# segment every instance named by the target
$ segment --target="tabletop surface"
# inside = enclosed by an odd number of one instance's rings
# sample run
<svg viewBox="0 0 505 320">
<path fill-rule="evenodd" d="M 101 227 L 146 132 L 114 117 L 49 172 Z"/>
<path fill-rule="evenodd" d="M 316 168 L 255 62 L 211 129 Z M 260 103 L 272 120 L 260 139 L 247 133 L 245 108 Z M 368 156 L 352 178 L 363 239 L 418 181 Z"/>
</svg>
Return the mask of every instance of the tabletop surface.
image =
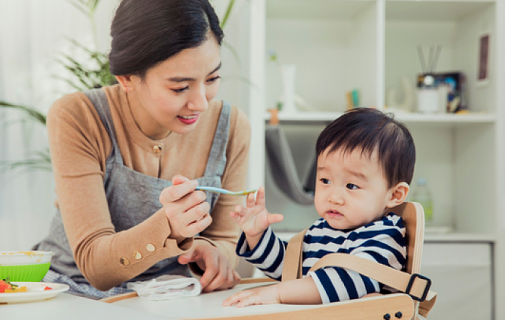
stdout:
<svg viewBox="0 0 505 320">
<path fill-rule="evenodd" d="M 244 315 L 296 310 L 310 308 L 314 308 L 319 306 L 287 305 L 271 305 L 251 306 L 243 308 L 229 307 L 222 307 L 222 301 L 234 293 L 250 287 L 265 285 L 265 283 L 239 284 L 233 289 L 202 294 L 198 296 L 159 301 L 151 301 L 144 298 L 136 297 L 116 302 L 111 304 L 63 293 L 59 294 L 54 298 L 43 301 L 0 305 L 0 320 L 30 320 L 35 319 L 68 320 L 112 319 L 131 320 L 144 319 L 148 315 L 148 319 L 166 319 L 206 318 Z"/>
<path fill-rule="evenodd" d="M 264 285 L 269 285 L 273 283 L 251 283 L 249 284 L 241 284 L 230 290 L 220 291 L 208 293 L 204 293 L 199 296 L 160 301 L 152 301 L 139 297 L 131 298 L 113 303 L 113 305 L 140 312 L 164 316 L 168 319 L 207 318 L 234 316 L 241 316 L 253 314 L 261 314 L 273 312 L 290 311 L 303 309 L 320 307 L 320 305 L 285 305 L 281 304 L 269 305 L 249 306 L 244 308 L 230 307 L 222 307 L 223 300 L 235 293 L 248 288 Z"/>
<path fill-rule="evenodd" d="M 75 320 L 112 319 L 131 320 L 146 319 L 145 313 L 129 309 L 130 310 L 110 304 L 64 293 L 60 293 L 56 297 L 46 300 L 34 302 L 18 303 L 0 305 L 0 320 L 34 320 L 32 319 L 42 320 L 48 319 L 55 320 L 66 320 L 70 319 Z M 149 319 L 166 319 L 168 318 L 154 315 L 149 315 Z"/>
</svg>

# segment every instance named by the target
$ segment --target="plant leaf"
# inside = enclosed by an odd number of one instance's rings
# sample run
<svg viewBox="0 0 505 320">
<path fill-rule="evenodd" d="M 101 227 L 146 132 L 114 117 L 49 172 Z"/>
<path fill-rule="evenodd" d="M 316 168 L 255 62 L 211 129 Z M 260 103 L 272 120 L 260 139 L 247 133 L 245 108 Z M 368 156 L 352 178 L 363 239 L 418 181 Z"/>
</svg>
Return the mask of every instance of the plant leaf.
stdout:
<svg viewBox="0 0 505 320">
<path fill-rule="evenodd" d="M 227 21 L 230 15 L 232 10 L 235 3 L 235 0 L 230 0 L 229 2 L 222 21 L 220 27 L 223 29 L 226 24 Z"/>
<path fill-rule="evenodd" d="M 26 113 L 29 117 L 44 125 L 46 125 L 46 116 L 42 113 L 34 108 L 18 105 L 13 104 L 2 101 L 0 101 L 0 107 L 16 109 Z"/>
<path fill-rule="evenodd" d="M 223 41 L 223 46 L 230 50 L 230 51 L 234 57 L 237 62 L 239 68 L 241 68 L 242 65 L 241 62 L 239 55 L 235 48 L 228 43 L 229 42 Z"/>
<path fill-rule="evenodd" d="M 70 3 L 76 8 L 80 11 L 87 16 L 88 14 L 87 10 L 82 5 L 82 1 L 76 0 L 77 1 L 72 1 L 70 0 L 69 3 Z"/>
<path fill-rule="evenodd" d="M 25 160 L 8 162 L 10 161 L 0 161 L 0 167 L 4 167 L 0 172 L 1 173 L 5 172 L 8 170 L 23 170 L 26 172 L 34 170 L 52 171 L 52 164 L 50 156 L 49 148 L 44 149 L 46 150 L 38 151 L 34 152 L 34 156 Z"/>
</svg>

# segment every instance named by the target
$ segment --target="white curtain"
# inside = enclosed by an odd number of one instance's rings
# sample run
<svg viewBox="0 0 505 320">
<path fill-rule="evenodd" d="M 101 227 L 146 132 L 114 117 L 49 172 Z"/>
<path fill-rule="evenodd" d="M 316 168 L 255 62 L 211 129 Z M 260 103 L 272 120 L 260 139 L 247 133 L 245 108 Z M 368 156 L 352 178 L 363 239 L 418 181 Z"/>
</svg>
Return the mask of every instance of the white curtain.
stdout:
<svg viewBox="0 0 505 320">
<path fill-rule="evenodd" d="M 67 78 L 71 77 L 56 60 L 59 54 L 66 53 L 80 59 L 79 52 L 70 44 L 69 37 L 90 48 L 95 48 L 90 23 L 87 17 L 73 6 L 69 0 L 0 0 L 0 99 L 11 103 L 33 107 L 46 114 L 52 103 L 64 94 L 75 91 L 55 76 L 61 76 Z M 56 198 L 54 187 L 54 180 L 51 172 L 18 170 L 0 173 L 0 250 L 28 250 L 47 234 L 49 224 L 55 212 L 54 202 Z M 0 108 L 0 161 L 19 161 L 31 157 L 35 151 L 48 148 L 46 127 L 34 121 L 26 120 L 24 114 L 13 110 Z M 108 53 L 110 46 L 110 23 L 118 0 L 102 0 L 95 15 L 97 28 L 99 49 Z"/>
</svg>

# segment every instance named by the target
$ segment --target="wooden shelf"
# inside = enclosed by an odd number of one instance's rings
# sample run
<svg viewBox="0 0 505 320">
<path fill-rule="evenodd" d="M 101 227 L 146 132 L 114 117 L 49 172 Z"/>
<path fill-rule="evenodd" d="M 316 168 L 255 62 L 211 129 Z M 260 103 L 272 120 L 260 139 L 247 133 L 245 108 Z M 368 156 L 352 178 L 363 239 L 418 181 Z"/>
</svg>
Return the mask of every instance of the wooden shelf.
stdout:
<svg viewBox="0 0 505 320">
<path fill-rule="evenodd" d="M 474 243 L 494 243 L 496 240 L 496 236 L 493 234 L 487 234 L 461 233 L 455 232 L 443 233 L 439 233 L 441 234 L 425 232 L 425 242 L 436 243 L 445 242 Z"/>
<path fill-rule="evenodd" d="M 434 124 L 447 125 L 470 124 L 493 124 L 496 120 L 496 116 L 493 114 L 426 114 L 411 113 L 404 113 L 400 114 L 395 114 L 395 118 L 402 122 L 409 124 Z M 343 114 L 340 112 L 300 112 L 287 114 L 279 112 L 278 116 L 280 121 L 286 123 L 304 123 L 308 124 L 315 123 L 329 123 Z M 265 113 L 265 121 L 270 120 L 270 113 Z"/>
<path fill-rule="evenodd" d="M 495 243 L 497 237 L 493 234 L 488 234 L 466 233 L 451 232 L 445 233 L 434 233 L 426 232 L 424 237 L 426 243 L 452 243 L 456 242 L 461 243 Z M 288 241 L 299 232 L 282 232 L 274 231 L 279 238 L 284 241 Z"/>
<path fill-rule="evenodd" d="M 409 114 L 398 114 L 394 116 L 401 121 L 407 123 L 426 123 L 455 124 L 488 123 L 494 123 L 496 116 L 492 114 L 419 114 L 413 113 Z"/>
<path fill-rule="evenodd" d="M 345 1 L 323 0 L 277 0 L 275 1 L 267 1 L 266 6 L 266 14 L 269 19 L 293 19 L 316 20 L 339 19 L 351 19 L 363 11 L 368 7 L 375 5 L 376 1 Z"/>
<path fill-rule="evenodd" d="M 495 3 L 495 1 L 483 0 L 474 0 L 470 1 L 427 1 L 423 2 L 419 1 L 386 1 L 386 20 L 405 20 L 409 21 L 413 20 L 434 21 L 442 21 L 459 20 L 470 14 L 475 12 Z"/>
<path fill-rule="evenodd" d="M 328 123 L 341 116 L 343 114 L 340 112 L 303 112 L 291 113 L 287 114 L 282 112 L 278 112 L 278 117 L 281 122 L 304 122 L 308 123 L 317 122 L 326 122 Z M 267 112 L 265 115 L 265 119 L 266 121 L 270 120 L 271 115 Z"/>
</svg>

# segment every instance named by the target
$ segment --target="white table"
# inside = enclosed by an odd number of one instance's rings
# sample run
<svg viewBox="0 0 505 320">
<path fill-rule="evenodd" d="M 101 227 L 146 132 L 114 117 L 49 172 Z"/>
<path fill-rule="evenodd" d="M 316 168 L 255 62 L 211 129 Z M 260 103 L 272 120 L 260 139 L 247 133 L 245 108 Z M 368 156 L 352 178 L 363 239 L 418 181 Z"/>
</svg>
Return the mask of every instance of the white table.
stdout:
<svg viewBox="0 0 505 320">
<path fill-rule="evenodd" d="M 123 300 L 111 304 L 67 294 L 62 292 L 54 298 L 45 301 L 0 305 L 0 320 L 43 320 L 47 319 L 56 320 L 81 320 L 116 319 L 121 320 L 156 319 L 177 319 L 233 316 L 297 310 L 309 308 L 315 308 L 319 306 L 285 305 L 270 305 L 252 306 L 243 308 L 229 307 L 222 307 L 223 300 L 233 294 L 247 288 L 265 284 L 252 283 L 239 285 L 230 290 L 202 294 L 198 296 L 162 301 L 151 301 L 138 297 Z"/>
<path fill-rule="evenodd" d="M 265 283 L 253 283 L 249 284 L 241 284 L 230 290 L 205 293 L 195 297 L 187 297 L 178 299 L 159 301 L 152 301 L 137 297 L 116 302 L 111 305 L 118 307 L 122 307 L 134 311 L 164 316 L 170 319 L 203 318 L 208 318 L 232 316 L 241 316 L 253 314 L 262 314 L 274 312 L 289 311 L 293 311 L 303 309 L 320 307 L 320 305 L 306 306 L 308 305 L 286 305 L 282 304 L 251 306 L 243 308 L 231 307 L 222 307 L 223 300 L 235 293 L 250 287 L 265 285 Z"/>
<path fill-rule="evenodd" d="M 70 320 L 98 320 L 102 319 L 123 320 L 137 320 L 146 318 L 146 314 L 134 310 L 130 310 L 110 304 L 64 293 L 60 293 L 55 297 L 48 300 L 33 302 L 0 305 L 0 320 Z M 155 315 L 149 315 L 149 319 L 166 319 L 168 318 Z"/>
</svg>

